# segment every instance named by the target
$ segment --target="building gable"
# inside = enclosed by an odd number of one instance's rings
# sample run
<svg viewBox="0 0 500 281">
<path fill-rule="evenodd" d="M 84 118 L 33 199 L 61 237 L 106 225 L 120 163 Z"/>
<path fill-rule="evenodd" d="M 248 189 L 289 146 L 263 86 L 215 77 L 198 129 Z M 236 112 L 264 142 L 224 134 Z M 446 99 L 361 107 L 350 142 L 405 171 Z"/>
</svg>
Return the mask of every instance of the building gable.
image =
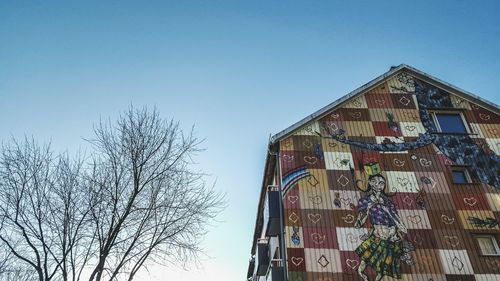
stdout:
<svg viewBox="0 0 500 281">
<path fill-rule="evenodd" d="M 496 252 L 492 245 L 500 242 L 500 118 L 498 106 L 407 66 L 399 66 L 385 74 L 274 136 L 270 146 L 272 153 L 268 157 L 261 201 L 265 199 L 267 185 L 271 182 L 280 186 L 283 198 L 284 261 L 289 280 L 362 280 L 365 276 L 371 281 L 383 276 L 420 280 L 422 276 L 436 280 L 464 279 L 469 280 L 500 280 L 500 255 L 486 255 L 482 246 Z M 258 211 L 257 224 L 262 226 L 262 212 Z M 258 231 L 256 226 L 256 237 L 263 237 Z"/>
</svg>

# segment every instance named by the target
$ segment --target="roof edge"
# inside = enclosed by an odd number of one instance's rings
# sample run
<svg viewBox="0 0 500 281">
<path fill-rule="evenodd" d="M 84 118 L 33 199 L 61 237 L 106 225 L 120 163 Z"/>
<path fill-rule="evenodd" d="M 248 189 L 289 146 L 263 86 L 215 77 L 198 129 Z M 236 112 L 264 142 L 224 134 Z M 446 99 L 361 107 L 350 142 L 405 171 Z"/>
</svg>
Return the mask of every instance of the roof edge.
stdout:
<svg viewBox="0 0 500 281">
<path fill-rule="evenodd" d="M 469 99 L 485 107 L 494 111 L 498 114 L 500 114 L 500 107 L 494 103 L 446 82 L 406 64 L 401 64 L 395 67 L 391 67 L 390 70 L 372 80 L 358 88 L 352 91 L 331 103 L 323 107 L 312 114 L 306 117 L 285 129 L 272 136 L 270 140 L 270 144 L 274 144 L 287 136 L 309 122 L 314 120 L 319 117 L 355 96 L 375 86 L 387 78 L 402 70 L 408 70 L 420 78 L 432 84 L 439 84 L 437 86 L 467 99 Z"/>
</svg>

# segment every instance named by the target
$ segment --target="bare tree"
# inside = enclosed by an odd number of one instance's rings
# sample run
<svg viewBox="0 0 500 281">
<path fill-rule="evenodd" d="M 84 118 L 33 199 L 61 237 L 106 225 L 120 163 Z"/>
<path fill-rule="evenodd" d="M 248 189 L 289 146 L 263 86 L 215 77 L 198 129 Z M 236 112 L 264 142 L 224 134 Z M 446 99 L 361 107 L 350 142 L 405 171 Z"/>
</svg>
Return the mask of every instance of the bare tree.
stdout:
<svg viewBox="0 0 500 281">
<path fill-rule="evenodd" d="M 68 155 L 60 155 L 54 156 L 49 145 L 39 146 L 32 140 L 25 139 L 22 143 L 14 140 L 10 143 L 2 146 L 0 158 L 0 244 L 9 251 L 10 259 L 16 259 L 19 263 L 11 263 L 11 267 L 7 268 L 7 272 L 21 272 L 34 274 L 39 281 L 58 280 L 67 280 L 66 265 L 68 255 L 76 250 L 81 234 L 81 228 L 85 224 L 88 211 L 78 203 L 84 193 L 79 184 L 81 162 L 70 161 Z"/>
<path fill-rule="evenodd" d="M 207 227 L 224 207 L 224 196 L 205 182 L 206 175 L 195 169 L 193 158 L 200 150 L 201 140 L 195 137 L 192 130 L 184 134 L 177 122 L 161 119 L 157 111 L 138 110 L 131 108 L 119 117 L 116 123 L 102 122 L 95 126 L 95 138 L 90 140 L 93 150 L 85 162 L 80 156 L 73 160 L 65 154 L 54 156 L 49 145 L 39 146 L 32 139 L 19 143 L 15 141 L 3 146 L 0 157 L 0 247 L 6 247 L 8 252 L 15 261 L 7 270 L 32 273 L 30 278 L 41 281 L 112 280 L 133 280 L 139 270 L 150 264 L 183 263 L 196 259 L 201 252 L 200 241 L 206 231 Z"/>
<path fill-rule="evenodd" d="M 200 252 L 199 243 L 208 223 L 220 212 L 224 204 L 223 196 L 205 183 L 205 175 L 193 168 L 193 156 L 200 151 L 200 140 L 195 137 L 192 130 L 185 135 L 177 123 L 172 120 L 167 121 L 160 118 L 157 111 L 137 110 L 131 108 L 118 118 L 116 125 L 101 122 L 95 129 L 96 138 L 91 141 L 95 149 L 92 173 L 91 173 L 93 196 L 92 216 L 96 229 L 99 248 L 98 260 L 88 280 L 115 280 L 120 276 L 132 280 L 138 271 L 147 263 L 183 262 L 196 256 Z"/>
</svg>

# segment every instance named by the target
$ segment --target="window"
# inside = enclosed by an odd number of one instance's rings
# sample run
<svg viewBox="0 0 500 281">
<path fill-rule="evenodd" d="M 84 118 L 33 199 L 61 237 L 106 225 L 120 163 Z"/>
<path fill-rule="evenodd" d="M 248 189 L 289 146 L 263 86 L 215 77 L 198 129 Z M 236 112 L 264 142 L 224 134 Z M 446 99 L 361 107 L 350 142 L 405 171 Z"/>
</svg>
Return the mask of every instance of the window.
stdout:
<svg viewBox="0 0 500 281">
<path fill-rule="evenodd" d="M 475 238 L 479 247 L 481 254 L 491 256 L 491 255 L 498 256 L 500 255 L 500 249 L 497 243 L 497 241 L 494 235 L 486 235 L 480 234 L 482 235 L 476 235 Z"/>
<path fill-rule="evenodd" d="M 444 133 L 450 133 L 467 134 L 468 131 L 465 125 L 464 119 L 461 113 L 451 112 L 433 112 L 434 122 L 436 126 L 438 131 Z"/>
<path fill-rule="evenodd" d="M 462 184 L 471 183 L 472 181 L 469 173 L 466 167 L 460 166 L 453 166 L 455 167 L 451 167 L 451 168 L 453 183 L 458 184 Z"/>
</svg>

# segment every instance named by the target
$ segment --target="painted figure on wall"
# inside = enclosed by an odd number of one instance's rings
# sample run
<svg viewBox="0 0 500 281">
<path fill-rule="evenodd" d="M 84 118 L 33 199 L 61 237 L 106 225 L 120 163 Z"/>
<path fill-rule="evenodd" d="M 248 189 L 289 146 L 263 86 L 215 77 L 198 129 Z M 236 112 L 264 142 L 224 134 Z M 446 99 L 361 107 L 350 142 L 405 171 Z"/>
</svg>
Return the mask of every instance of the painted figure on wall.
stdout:
<svg viewBox="0 0 500 281">
<path fill-rule="evenodd" d="M 369 217 L 372 226 L 368 233 L 363 237 L 363 241 L 355 250 L 361 260 L 358 270 L 359 275 L 366 281 L 369 280 L 365 271 L 367 266 L 371 267 L 378 273 L 374 281 L 380 281 L 386 275 L 395 278 L 401 278 L 401 260 L 411 265 L 411 258 L 410 253 L 413 249 L 412 245 L 403 239 L 404 234 L 407 233 L 407 228 L 401 220 L 397 210 L 393 202 L 386 194 L 386 179 L 379 173 L 368 176 L 367 187 L 363 191 L 368 194 L 359 200 L 358 205 L 358 216 L 355 225 L 356 228 L 360 228 L 366 225 Z"/>
</svg>

